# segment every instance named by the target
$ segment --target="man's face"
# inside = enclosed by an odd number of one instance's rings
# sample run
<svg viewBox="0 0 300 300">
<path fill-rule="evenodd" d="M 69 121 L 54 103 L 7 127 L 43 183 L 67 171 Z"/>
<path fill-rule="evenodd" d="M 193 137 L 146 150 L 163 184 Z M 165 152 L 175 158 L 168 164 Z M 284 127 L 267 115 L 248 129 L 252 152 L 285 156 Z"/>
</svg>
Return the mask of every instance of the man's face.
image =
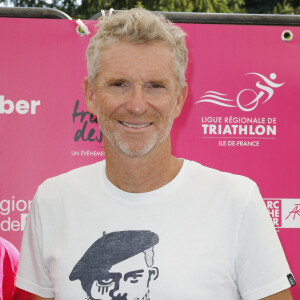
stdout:
<svg viewBox="0 0 300 300">
<path fill-rule="evenodd" d="M 132 257 L 113 266 L 112 267 L 107 275 L 100 279 L 94 281 L 91 290 L 91 295 L 93 299 L 110 300 L 146 300 L 149 289 L 149 283 L 151 279 L 156 279 L 158 272 L 156 268 L 149 268 L 146 264 L 144 256 L 144 253 L 140 253 Z"/>
<path fill-rule="evenodd" d="M 174 59 L 170 49 L 161 43 L 143 44 L 135 44 L 123 41 L 118 41 L 105 48 L 101 54 L 100 71 L 92 85 L 86 77 L 85 82 L 85 93 L 87 105 L 90 112 L 97 116 L 99 125 L 105 136 L 105 143 L 109 143 L 108 147 L 116 153 L 131 156 L 142 156 L 159 147 L 168 138 L 174 119 L 180 114 L 186 95 L 186 85 L 179 90 L 174 65 Z"/>
</svg>

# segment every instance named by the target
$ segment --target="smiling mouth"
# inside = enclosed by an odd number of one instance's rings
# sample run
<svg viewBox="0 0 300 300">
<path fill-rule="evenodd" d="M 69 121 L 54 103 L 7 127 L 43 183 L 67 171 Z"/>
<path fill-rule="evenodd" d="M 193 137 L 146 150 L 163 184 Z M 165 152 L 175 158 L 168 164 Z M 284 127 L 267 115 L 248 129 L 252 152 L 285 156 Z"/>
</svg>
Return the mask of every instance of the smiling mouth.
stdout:
<svg viewBox="0 0 300 300">
<path fill-rule="evenodd" d="M 153 124 L 153 122 L 146 123 L 140 124 L 134 124 L 128 123 L 121 121 L 118 122 L 121 123 L 123 125 L 127 127 L 134 128 L 142 128 L 147 127 Z"/>
</svg>

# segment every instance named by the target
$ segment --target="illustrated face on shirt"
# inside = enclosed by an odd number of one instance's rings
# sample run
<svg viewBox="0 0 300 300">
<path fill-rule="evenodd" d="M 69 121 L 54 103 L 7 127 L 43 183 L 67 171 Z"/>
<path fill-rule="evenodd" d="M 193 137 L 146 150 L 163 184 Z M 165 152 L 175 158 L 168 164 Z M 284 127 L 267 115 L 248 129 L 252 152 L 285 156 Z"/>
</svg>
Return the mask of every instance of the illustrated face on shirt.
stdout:
<svg viewBox="0 0 300 300">
<path fill-rule="evenodd" d="M 91 290 L 91 295 L 93 299 L 110 300 L 144 300 L 148 299 L 149 285 L 151 279 L 156 279 L 158 275 L 158 269 L 154 267 L 148 267 L 145 260 L 145 254 L 142 252 L 134 256 L 112 266 L 108 274 L 94 281 Z"/>
</svg>

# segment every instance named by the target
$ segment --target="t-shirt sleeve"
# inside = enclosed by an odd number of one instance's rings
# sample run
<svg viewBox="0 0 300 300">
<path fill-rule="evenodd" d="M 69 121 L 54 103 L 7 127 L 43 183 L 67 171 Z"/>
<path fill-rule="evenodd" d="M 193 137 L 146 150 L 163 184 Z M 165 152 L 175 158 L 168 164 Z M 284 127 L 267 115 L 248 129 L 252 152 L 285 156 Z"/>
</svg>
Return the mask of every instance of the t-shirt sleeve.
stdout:
<svg viewBox="0 0 300 300">
<path fill-rule="evenodd" d="M 238 236 L 236 269 L 237 267 L 237 278 L 239 291 L 243 300 L 257 300 L 272 295 L 290 287 L 291 286 L 287 277 L 291 272 L 277 234 L 263 200 L 256 185 L 255 185 L 251 192 L 249 200 L 242 216 Z"/>
<path fill-rule="evenodd" d="M 16 279 L 16 286 L 21 289 L 25 290 L 29 292 L 46 298 L 50 298 L 54 297 L 51 280 L 49 275 L 49 271 L 45 262 L 43 255 L 43 240 L 42 227 L 39 210 L 39 192 L 37 192 L 34 198 L 26 223 L 25 229 L 23 234 L 19 264 Z"/>
</svg>

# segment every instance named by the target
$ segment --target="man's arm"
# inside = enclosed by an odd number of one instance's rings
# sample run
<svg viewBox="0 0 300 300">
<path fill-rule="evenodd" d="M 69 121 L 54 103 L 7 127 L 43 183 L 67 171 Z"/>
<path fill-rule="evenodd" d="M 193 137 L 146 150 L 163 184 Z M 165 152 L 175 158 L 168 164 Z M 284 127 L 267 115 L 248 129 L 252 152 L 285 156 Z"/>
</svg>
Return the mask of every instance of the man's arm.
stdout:
<svg viewBox="0 0 300 300">
<path fill-rule="evenodd" d="M 16 287 L 14 295 L 12 299 L 13 300 L 54 300 L 54 298 L 43 298 L 41 297 L 30 293 Z"/>
<path fill-rule="evenodd" d="M 30 296 L 29 300 L 54 300 L 54 298 L 43 298 L 39 296 L 31 294 L 31 298 Z"/>
<path fill-rule="evenodd" d="M 292 296 L 289 289 L 287 289 L 285 290 L 275 294 L 262 299 L 260 300 L 293 300 Z"/>
</svg>

